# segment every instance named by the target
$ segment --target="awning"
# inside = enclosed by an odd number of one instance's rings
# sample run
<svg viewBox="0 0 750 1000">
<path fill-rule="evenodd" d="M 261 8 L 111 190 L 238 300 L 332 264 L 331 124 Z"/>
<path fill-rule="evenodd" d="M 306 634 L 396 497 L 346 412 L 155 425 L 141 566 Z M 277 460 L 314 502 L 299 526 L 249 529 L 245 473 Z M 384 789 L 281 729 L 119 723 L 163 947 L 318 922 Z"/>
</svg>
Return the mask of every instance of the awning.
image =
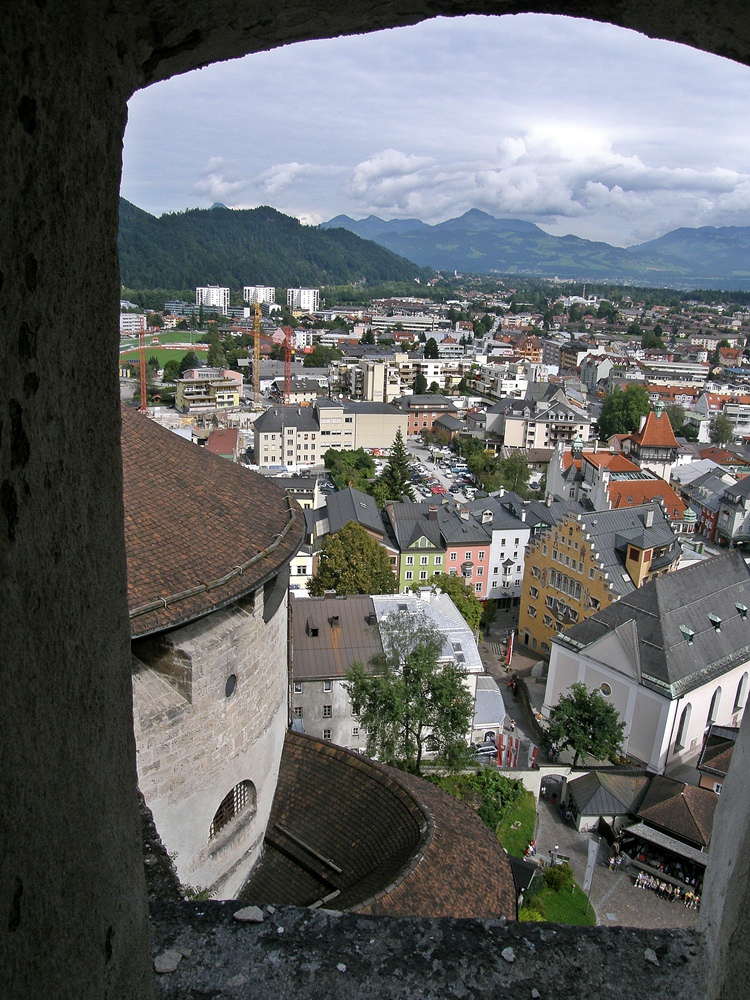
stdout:
<svg viewBox="0 0 750 1000">
<path fill-rule="evenodd" d="M 709 856 L 707 852 L 703 852 L 684 843 L 664 833 L 658 831 L 642 823 L 638 823 L 622 830 L 620 834 L 629 834 L 667 850 L 704 867 L 708 864 Z"/>
</svg>

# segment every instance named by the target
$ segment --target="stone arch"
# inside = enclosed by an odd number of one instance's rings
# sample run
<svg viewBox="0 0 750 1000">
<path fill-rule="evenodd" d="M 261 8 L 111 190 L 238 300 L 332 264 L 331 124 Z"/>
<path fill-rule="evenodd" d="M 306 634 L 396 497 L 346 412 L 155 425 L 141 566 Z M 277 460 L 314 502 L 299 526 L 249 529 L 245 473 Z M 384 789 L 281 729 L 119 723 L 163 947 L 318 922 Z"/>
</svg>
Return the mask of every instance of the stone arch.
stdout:
<svg viewBox="0 0 750 1000">
<path fill-rule="evenodd" d="M 119 404 L 116 374 L 119 278 L 116 245 L 121 152 L 128 96 L 148 84 L 218 61 L 296 41 L 412 24 L 437 15 L 557 13 L 612 23 L 750 64 L 750 11 L 745 5 L 694 0 L 621 0 L 554 0 L 550 3 L 368 0 L 297 0 L 264 8 L 247 0 L 136 0 L 108 5 L 82 0 L 19 0 L 4 11 L 0 91 L 0 321 L 5 343 L 0 410 L 0 540 L 2 548 L 4 695 L 0 709 L 0 728 L 9 733 L 3 767 L 7 864 L 0 873 L 4 964 L 20 995 L 139 998 L 150 994 L 151 972 L 135 778 L 119 436 Z M 716 968 L 727 969 L 735 992 L 718 984 L 710 995 L 741 996 L 750 973 L 744 952 L 725 961 L 730 931 L 716 945 Z M 718 846 L 744 862 L 750 853 L 747 819 L 737 783 L 731 840 Z M 748 898 L 744 888 L 731 905 L 738 928 Z M 722 922 L 722 891 L 717 889 L 716 926 Z M 77 325 L 81 302 L 90 321 Z M 731 774 L 721 804 L 733 794 Z"/>
</svg>

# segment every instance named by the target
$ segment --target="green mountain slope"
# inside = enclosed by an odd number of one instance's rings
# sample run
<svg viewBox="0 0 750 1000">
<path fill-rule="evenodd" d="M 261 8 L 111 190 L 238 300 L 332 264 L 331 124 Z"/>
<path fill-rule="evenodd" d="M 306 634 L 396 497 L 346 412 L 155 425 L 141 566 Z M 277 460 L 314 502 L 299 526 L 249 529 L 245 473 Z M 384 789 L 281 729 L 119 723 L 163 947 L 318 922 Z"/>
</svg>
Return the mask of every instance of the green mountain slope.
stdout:
<svg viewBox="0 0 750 1000">
<path fill-rule="evenodd" d="M 246 210 L 232 210 L 222 207 L 163 215 L 157 219 L 121 198 L 118 242 L 122 283 L 128 288 L 189 288 L 197 285 L 220 284 L 236 289 L 248 284 L 264 284 L 282 287 L 405 281 L 424 276 L 420 267 L 384 248 L 343 229 L 326 230 L 304 226 L 299 221 L 268 207 Z"/>
</svg>

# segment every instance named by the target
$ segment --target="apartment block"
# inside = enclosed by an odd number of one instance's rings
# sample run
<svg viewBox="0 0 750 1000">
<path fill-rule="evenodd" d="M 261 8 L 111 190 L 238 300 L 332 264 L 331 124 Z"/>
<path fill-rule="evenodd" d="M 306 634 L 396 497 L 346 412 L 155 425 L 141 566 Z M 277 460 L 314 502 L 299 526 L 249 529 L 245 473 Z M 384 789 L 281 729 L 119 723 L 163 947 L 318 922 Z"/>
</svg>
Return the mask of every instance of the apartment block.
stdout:
<svg viewBox="0 0 750 1000">
<path fill-rule="evenodd" d="M 203 306 L 204 309 L 215 310 L 222 315 L 227 315 L 230 307 L 230 291 L 229 287 L 211 286 L 196 287 L 195 294 L 196 296 L 195 303 L 197 307 Z"/>
<path fill-rule="evenodd" d="M 294 313 L 311 313 L 317 311 L 320 306 L 320 290 L 317 288 L 291 288 L 287 290 L 287 307 Z"/>
</svg>

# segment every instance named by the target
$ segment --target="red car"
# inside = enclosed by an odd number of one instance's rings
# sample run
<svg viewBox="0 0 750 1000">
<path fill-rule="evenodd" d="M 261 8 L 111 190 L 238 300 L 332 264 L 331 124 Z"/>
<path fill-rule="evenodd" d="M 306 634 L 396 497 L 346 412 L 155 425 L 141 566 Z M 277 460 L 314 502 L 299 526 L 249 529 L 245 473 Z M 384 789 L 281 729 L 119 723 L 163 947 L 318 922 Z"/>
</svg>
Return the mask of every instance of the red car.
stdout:
<svg viewBox="0 0 750 1000">
<path fill-rule="evenodd" d="M 431 486 L 431 493 L 434 495 L 439 495 L 446 494 L 447 492 L 446 488 L 441 485 Z"/>
</svg>

